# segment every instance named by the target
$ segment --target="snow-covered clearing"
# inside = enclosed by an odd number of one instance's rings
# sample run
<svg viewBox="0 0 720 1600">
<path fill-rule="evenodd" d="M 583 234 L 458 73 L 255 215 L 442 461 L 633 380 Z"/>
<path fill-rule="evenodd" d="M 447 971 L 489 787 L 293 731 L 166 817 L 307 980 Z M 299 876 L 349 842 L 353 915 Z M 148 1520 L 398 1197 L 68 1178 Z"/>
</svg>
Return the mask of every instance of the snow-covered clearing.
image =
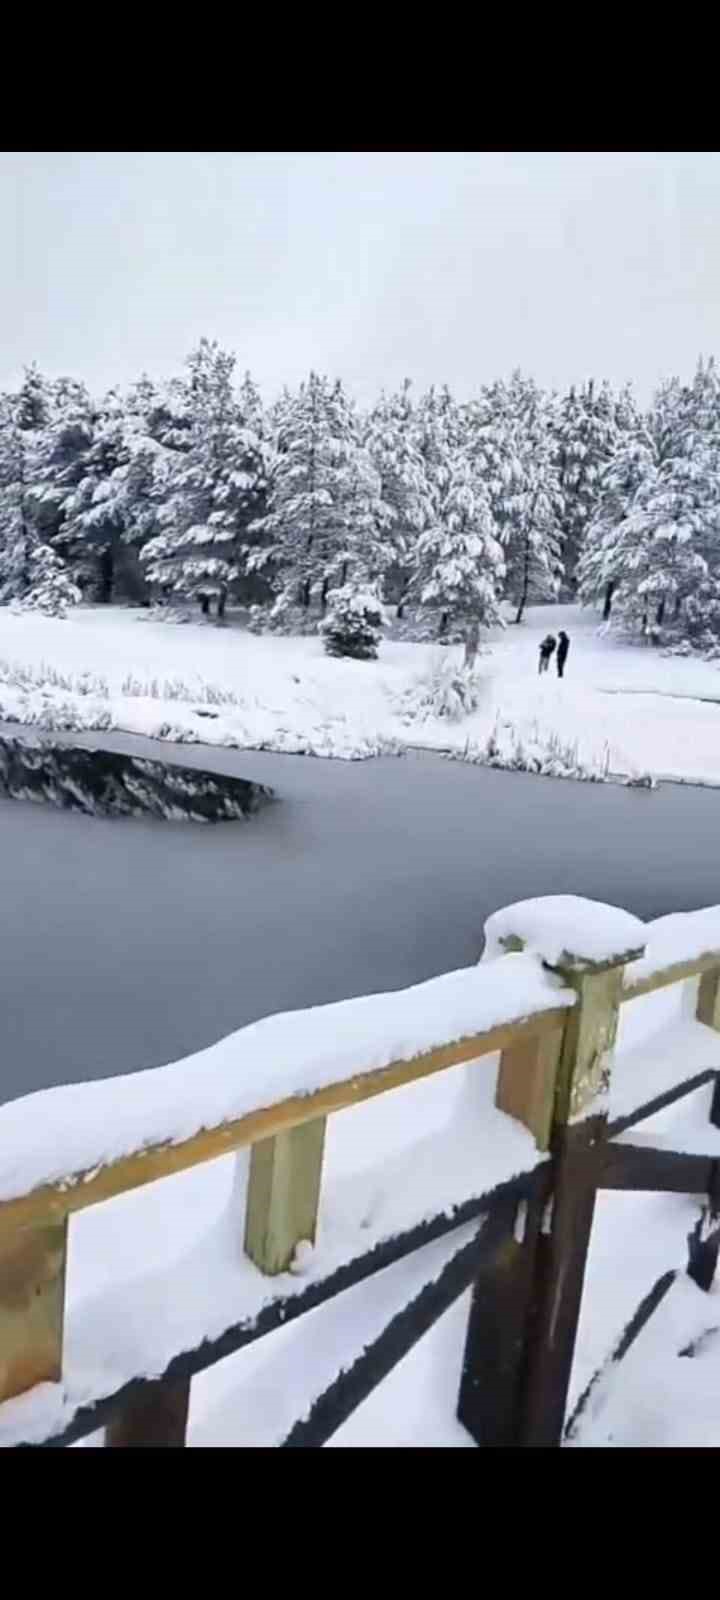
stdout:
<svg viewBox="0 0 720 1600">
<path fill-rule="evenodd" d="M 196 621 L 179 627 L 148 619 L 144 611 L 96 607 L 76 609 L 65 621 L 0 609 L 0 718 L 45 727 L 116 729 L 163 739 L 350 758 L 418 746 L 479 758 L 494 732 L 503 764 L 509 764 L 518 738 L 527 756 L 541 760 L 551 738 L 573 751 L 587 774 L 645 775 L 720 783 L 720 672 L 714 663 L 662 656 L 657 650 L 624 644 L 602 632 L 598 615 L 573 607 L 539 607 L 528 611 L 525 624 L 494 631 L 478 664 L 478 708 L 460 720 L 411 714 L 408 705 L 421 699 L 414 687 L 434 672 L 461 664 L 461 648 L 384 640 L 376 663 L 330 659 L 318 637 L 255 636 L 237 624 L 222 629 Z M 572 639 L 565 679 L 536 673 L 540 637 L 564 626 Z"/>
</svg>

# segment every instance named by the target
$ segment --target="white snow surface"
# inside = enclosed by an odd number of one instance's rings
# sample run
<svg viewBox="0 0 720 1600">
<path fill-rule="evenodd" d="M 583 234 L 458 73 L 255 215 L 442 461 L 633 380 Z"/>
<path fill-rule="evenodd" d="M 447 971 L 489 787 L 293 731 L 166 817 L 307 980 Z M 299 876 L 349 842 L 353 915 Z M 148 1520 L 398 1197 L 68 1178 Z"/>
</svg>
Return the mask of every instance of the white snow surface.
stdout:
<svg viewBox="0 0 720 1600">
<path fill-rule="evenodd" d="M 502 954 L 505 940 L 520 938 L 526 951 L 534 953 L 550 966 L 556 966 L 569 957 L 571 966 L 619 961 L 629 953 L 645 949 L 647 927 L 640 919 L 621 909 L 581 897 L 562 895 L 529 899 L 498 910 L 485 923 L 485 949 L 482 958 L 492 960 Z"/>
<path fill-rule="evenodd" d="M 269 1016 L 180 1061 L 131 1075 L 43 1090 L 0 1107 L 0 1201 L 21 1195 L 39 1186 L 91 1171 L 150 1145 L 177 1142 L 293 1096 L 306 1095 L 323 1088 L 543 1011 L 574 1003 L 575 996 L 529 955 L 506 956 L 492 970 L 485 966 L 462 969 L 404 990 L 356 998 L 314 1008 Z"/>
<path fill-rule="evenodd" d="M 670 966 L 696 960 L 705 955 L 717 954 L 720 962 L 720 907 L 713 906 L 686 913 L 671 914 L 645 924 L 646 947 L 644 956 L 628 966 L 625 973 L 626 986 L 645 979 Z"/>
<path fill-rule="evenodd" d="M 461 665 L 463 648 L 383 640 L 375 663 L 330 659 L 319 637 L 254 636 L 236 623 L 225 629 L 191 621 L 182 630 L 148 618 L 147 612 L 120 608 L 78 607 L 64 621 L 0 607 L 0 717 L 38 726 L 119 730 L 163 739 L 351 758 L 413 746 L 462 753 L 486 742 L 496 725 L 514 730 L 529 750 L 540 748 L 549 735 L 574 748 L 580 765 L 629 777 L 646 774 L 720 784 L 720 671 L 710 662 L 664 657 L 654 650 L 624 643 L 601 628 L 598 614 L 571 607 L 533 607 L 522 625 L 489 632 L 490 655 L 479 658 L 477 709 L 457 722 L 439 716 L 407 716 L 407 692 L 441 663 Z M 566 679 L 537 675 L 537 656 L 541 636 L 564 627 L 572 639 Z M 652 797 L 638 790 L 638 805 L 652 804 Z"/>
</svg>

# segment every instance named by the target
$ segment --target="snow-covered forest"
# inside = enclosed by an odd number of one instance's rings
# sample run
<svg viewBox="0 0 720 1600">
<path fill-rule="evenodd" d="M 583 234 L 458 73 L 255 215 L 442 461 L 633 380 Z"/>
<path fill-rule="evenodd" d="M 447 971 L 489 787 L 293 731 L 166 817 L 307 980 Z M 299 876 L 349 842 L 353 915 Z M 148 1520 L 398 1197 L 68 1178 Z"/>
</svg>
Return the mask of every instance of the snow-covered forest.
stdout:
<svg viewBox="0 0 720 1600">
<path fill-rule="evenodd" d="M 446 387 L 415 395 L 410 384 L 362 410 L 338 382 L 314 373 L 297 389 L 266 405 L 249 373 L 239 381 L 234 355 L 203 339 L 178 376 L 160 383 L 144 376 L 126 391 L 93 398 L 80 380 L 48 378 L 31 366 L 17 392 L 0 395 L 0 603 L 62 617 L 77 602 L 151 604 L 169 618 L 190 607 L 219 622 L 228 607 L 242 607 L 256 631 L 322 632 L 328 653 L 373 656 L 384 620 L 394 616 L 396 636 L 470 642 L 499 619 L 502 601 L 519 623 L 529 603 L 577 598 L 631 638 L 709 654 L 720 647 L 720 381 L 713 360 L 701 360 L 692 379 L 669 379 L 643 411 L 629 390 L 590 381 L 564 395 L 547 392 L 521 372 L 479 388 L 476 398 L 459 404 Z"/>
</svg>

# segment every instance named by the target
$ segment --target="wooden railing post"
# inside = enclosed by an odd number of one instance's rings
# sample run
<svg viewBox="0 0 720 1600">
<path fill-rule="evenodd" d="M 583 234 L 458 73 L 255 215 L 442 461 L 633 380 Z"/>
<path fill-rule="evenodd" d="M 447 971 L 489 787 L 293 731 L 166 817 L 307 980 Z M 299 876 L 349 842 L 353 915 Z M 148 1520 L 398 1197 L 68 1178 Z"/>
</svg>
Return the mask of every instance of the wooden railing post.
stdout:
<svg viewBox="0 0 720 1600">
<path fill-rule="evenodd" d="M 251 1152 L 246 1204 L 245 1251 L 250 1258 L 265 1274 L 279 1274 L 290 1267 L 297 1245 L 304 1241 L 315 1243 L 324 1147 L 326 1118 L 318 1118 L 253 1144 Z"/>
<path fill-rule="evenodd" d="M 720 967 L 702 974 L 699 983 L 696 1013 L 697 1019 L 702 1023 L 720 1032 Z"/>
<path fill-rule="evenodd" d="M 116 1416 L 105 1430 L 105 1448 L 167 1447 L 181 1447 L 185 1446 L 190 1396 L 190 1378 L 165 1378 L 140 1385 L 132 1395 L 122 1403 Z"/>
<path fill-rule="evenodd" d="M 550 1164 L 544 1208 L 539 1216 L 537 1199 L 514 1232 L 514 1243 L 498 1254 L 493 1291 L 510 1310 L 504 1340 L 475 1296 L 468 1333 L 458 1413 L 479 1445 L 557 1445 L 561 1441 L 607 1117 L 607 1099 L 626 962 L 644 953 L 644 926 L 626 913 L 577 901 L 568 902 L 568 939 L 558 940 L 558 902 L 548 901 L 547 942 L 543 938 L 542 901 L 514 907 L 502 914 L 507 932 L 500 943 L 509 950 L 526 948 L 525 923 L 531 913 L 533 950 L 576 994 L 576 1003 L 568 1012 L 557 1050 L 523 1047 L 503 1053 L 498 1082 L 497 1105 L 528 1125 L 540 1148 L 550 1148 Z M 502 1376 L 505 1401 L 503 1416 L 482 1394 L 492 1395 L 498 1375 L 494 1350 L 505 1348 Z M 594 912 L 602 915 L 602 943 L 593 938 L 594 953 L 589 957 L 582 952 L 582 922 L 592 931 Z M 511 1272 L 517 1287 L 511 1291 L 502 1279 Z M 507 1349 L 513 1349 L 512 1371 L 508 1372 Z"/>
<path fill-rule="evenodd" d="M 0 1402 L 15 1397 L 42 1382 L 60 1382 L 62 1373 L 63 1330 L 68 1224 L 66 1219 L 56 1224 L 19 1228 L 0 1236 Z"/>
</svg>

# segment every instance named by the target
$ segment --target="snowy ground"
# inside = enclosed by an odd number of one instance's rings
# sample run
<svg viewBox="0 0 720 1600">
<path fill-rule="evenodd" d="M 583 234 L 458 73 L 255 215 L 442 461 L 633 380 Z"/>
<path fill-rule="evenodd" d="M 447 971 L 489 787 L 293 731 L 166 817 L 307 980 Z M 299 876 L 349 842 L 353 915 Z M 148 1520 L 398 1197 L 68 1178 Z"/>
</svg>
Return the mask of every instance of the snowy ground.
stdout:
<svg viewBox="0 0 720 1600">
<path fill-rule="evenodd" d="M 349 758 L 412 745 L 463 752 L 485 744 L 495 726 L 506 743 L 511 728 L 531 751 L 552 736 L 576 749 L 584 767 L 628 776 L 647 774 L 720 783 L 720 671 L 715 664 L 663 657 L 655 650 L 621 643 L 603 634 L 598 616 L 570 606 L 531 609 L 524 624 L 492 635 L 490 653 L 479 660 L 480 704 L 474 713 L 458 722 L 407 716 L 406 693 L 437 666 L 460 661 L 460 649 L 385 641 L 376 664 L 327 659 L 318 638 L 256 637 L 236 624 L 224 630 L 198 622 L 180 626 L 150 621 L 141 610 L 82 608 L 63 621 L 0 611 L 0 717 L 43 726 L 111 728 L 163 738 Z M 564 626 L 572 639 L 566 679 L 537 675 L 537 645 L 546 631 Z"/>
</svg>

